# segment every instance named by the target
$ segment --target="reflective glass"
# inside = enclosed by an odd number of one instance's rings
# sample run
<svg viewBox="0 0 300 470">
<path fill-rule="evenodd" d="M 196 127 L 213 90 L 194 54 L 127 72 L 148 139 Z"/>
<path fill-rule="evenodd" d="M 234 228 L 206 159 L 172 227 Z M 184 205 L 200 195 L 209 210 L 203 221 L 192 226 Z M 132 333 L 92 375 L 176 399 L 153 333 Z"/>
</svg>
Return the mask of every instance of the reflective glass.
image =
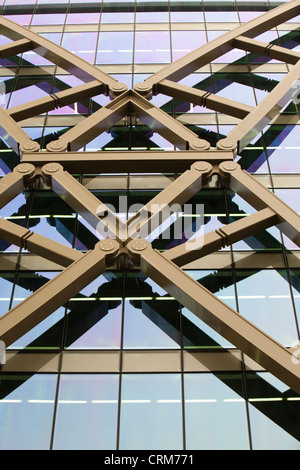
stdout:
<svg viewBox="0 0 300 470">
<path fill-rule="evenodd" d="M 79 57 L 85 60 L 90 63 L 94 64 L 96 50 L 97 38 L 97 33 L 91 32 L 65 32 L 63 38 L 62 43 L 62 47 L 75 54 Z"/>
<path fill-rule="evenodd" d="M 9 346 L 9 349 L 21 349 L 25 348 L 30 349 L 58 349 L 61 345 L 64 320 L 65 308 L 62 306 L 52 313 L 33 328 Z M 14 289 L 13 296 L 12 308 L 19 304 L 37 290 L 58 274 L 57 272 L 33 272 L 19 271 Z"/>
<path fill-rule="evenodd" d="M 195 314 L 189 311 L 186 307 L 182 307 L 182 322 L 183 346 L 189 348 L 224 348 L 233 347 L 233 345 L 218 333 L 213 328 L 209 326 Z M 197 281 L 223 302 L 236 311 L 236 301 L 233 276 L 231 270 L 208 271 L 192 270 L 194 271 L 188 270 L 187 274 Z"/>
<path fill-rule="evenodd" d="M 137 31 L 135 35 L 135 40 L 134 63 L 166 63 L 170 62 L 170 36 L 169 32 L 165 31 L 149 31 L 145 32 Z"/>
<path fill-rule="evenodd" d="M 172 31 L 171 35 L 172 47 L 172 60 L 174 61 L 183 56 L 203 45 L 206 44 L 206 35 L 204 31 Z"/>
<path fill-rule="evenodd" d="M 247 391 L 249 403 L 249 417 L 253 450 L 300 450 L 299 422 L 300 414 L 300 397 L 288 387 L 269 373 L 268 372 L 254 373 L 249 372 L 246 376 Z"/>
<path fill-rule="evenodd" d="M 68 304 L 68 310 L 66 332 L 65 347 L 69 349 L 120 349 L 122 318 L 122 296 L 123 274 L 106 272 L 71 299 Z"/>
<path fill-rule="evenodd" d="M 9 309 L 14 280 L 14 274 L 12 271 L 11 273 L 7 272 L 0 272 L 0 291 L 1 295 L 0 302 L 0 316 L 1 316 L 6 313 Z"/>
<path fill-rule="evenodd" d="M 49 450 L 50 446 L 51 432 L 53 419 L 54 403 L 57 378 L 56 375 L 43 374 L 39 375 L 3 375 L 0 375 L 0 417 L 1 421 L 0 434 L 0 448 L 3 450 Z"/>
<path fill-rule="evenodd" d="M 181 387 L 181 378 L 180 374 L 125 374 L 122 376 L 121 399 L 120 430 L 120 450 L 175 449 L 182 449 L 183 444 L 182 439 L 182 410 Z"/>
<path fill-rule="evenodd" d="M 124 322 L 123 347 L 127 349 L 153 349 L 180 348 L 180 310 L 178 302 L 172 299 L 168 294 L 153 283 L 149 285 L 144 276 L 133 275 L 127 275 L 126 286 L 126 294 L 124 308 Z"/>
<path fill-rule="evenodd" d="M 190 374 L 184 374 L 185 412 L 186 434 L 186 448 L 193 450 L 249 450 L 249 440 L 247 424 L 247 418 L 245 402 L 243 395 L 242 378 L 240 374 Z"/>
<path fill-rule="evenodd" d="M 237 279 L 237 289 L 239 309 L 240 314 L 246 318 L 283 345 L 288 347 L 296 341 L 298 336 L 292 302 L 286 270 L 264 270 L 258 271 L 251 270 L 245 271 L 237 271 L 236 275 Z"/>
<path fill-rule="evenodd" d="M 83 374 L 63 374 L 60 376 L 59 391 L 55 426 L 53 450 L 86 450 L 115 449 L 117 436 L 118 392 L 119 379 L 117 375 L 95 374 L 91 375 Z"/>
<path fill-rule="evenodd" d="M 268 154 L 271 171 L 274 173 L 299 173 L 300 171 L 299 151 L 300 145 L 300 133 L 297 125 L 271 125 L 264 134 L 268 149 Z"/>
<path fill-rule="evenodd" d="M 98 44 L 97 49 L 97 53 L 96 64 L 123 64 L 132 63 L 133 45 L 133 32 L 129 31 L 113 32 L 100 31 Z"/>
</svg>

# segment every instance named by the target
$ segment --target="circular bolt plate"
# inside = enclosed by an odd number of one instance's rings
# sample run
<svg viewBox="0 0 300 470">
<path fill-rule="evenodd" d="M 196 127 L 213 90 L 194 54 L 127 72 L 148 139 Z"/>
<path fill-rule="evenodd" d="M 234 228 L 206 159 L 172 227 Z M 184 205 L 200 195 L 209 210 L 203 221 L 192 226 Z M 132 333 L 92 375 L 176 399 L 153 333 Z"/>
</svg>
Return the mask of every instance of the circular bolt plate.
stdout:
<svg viewBox="0 0 300 470">
<path fill-rule="evenodd" d="M 237 169 L 237 164 L 235 162 L 229 161 L 231 162 L 224 162 L 222 165 L 224 170 L 229 171 L 235 171 L 233 170 Z"/>
<path fill-rule="evenodd" d="M 110 251 L 114 250 L 116 246 L 113 240 L 105 239 L 100 242 L 100 249 L 103 251 Z"/>
<path fill-rule="evenodd" d="M 29 173 L 30 171 L 34 171 L 34 166 L 30 164 L 23 163 L 23 164 L 18 165 L 18 168 L 17 168 L 20 173 Z"/>
<path fill-rule="evenodd" d="M 198 148 L 201 149 L 208 148 L 209 145 L 208 142 L 202 139 L 198 139 L 198 140 L 192 143 L 192 147 L 198 149 Z"/>
<path fill-rule="evenodd" d="M 54 173 L 58 171 L 60 169 L 60 165 L 57 163 L 50 163 L 45 165 L 44 170 L 50 173 Z"/>
<path fill-rule="evenodd" d="M 142 239 L 136 239 L 138 240 L 134 240 L 131 245 L 131 248 L 137 251 L 141 251 L 145 250 L 148 246 L 148 242 Z"/>
<path fill-rule="evenodd" d="M 209 163 L 205 162 L 198 162 L 194 164 L 194 168 L 199 171 L 204 172 L 209 171 L 211 169 L 211 165 Z"/>
</svg>

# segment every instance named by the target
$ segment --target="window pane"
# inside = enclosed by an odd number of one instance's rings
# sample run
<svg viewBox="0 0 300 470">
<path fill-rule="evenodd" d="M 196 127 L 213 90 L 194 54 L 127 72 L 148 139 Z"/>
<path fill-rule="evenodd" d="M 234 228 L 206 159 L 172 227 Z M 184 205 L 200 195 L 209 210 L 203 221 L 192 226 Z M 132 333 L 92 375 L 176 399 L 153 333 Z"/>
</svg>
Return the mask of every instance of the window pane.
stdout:
<svg viewBox="0 0 300 470">
<path fill-rule="evenodd" d="M 56 385 L 56 375 L 49 375 L 45 374 L 29 376 L 25 376 L 5 375 L 0 375 L 0 419 L 1 423 L 0 432 L 0 448 L 3 450 L 49 450 L 50 444 L 53 416 Z"/>
<path fill-rule="evenodd" d="M 122 393 L 120 427 L 120 449 L 123 450 L 129 449 L 134 450 L 141 449 L 145 450 L 150 449 L 182 449 L 182 414 L 181 391 L 181 378 L 179 374 L 145 374 L 141 375 L 135 374 L 130 375 L 123 375 L 121 389 Z"/>
<path fill-rule="evenodd" d="M 240 374 L 185 374 L 184 379 L 186 436 L 187 449 L 216 450 L 249 450 L 249 442 L 245 401 L 244 402 L 242 387 L 242 380 Z"/>
<path fill-rule="evenodd" d="M 119 380 L 117 375 L 88 375 L 84 374 L 80 375 L 66 375 L 62 374 L 60 380 L 57 412 L 56 417 L 53 450 L 86 450 L 115 449 L 116 445 L 117 429 L 118 393 L 118 386 Z"/>
</svg>

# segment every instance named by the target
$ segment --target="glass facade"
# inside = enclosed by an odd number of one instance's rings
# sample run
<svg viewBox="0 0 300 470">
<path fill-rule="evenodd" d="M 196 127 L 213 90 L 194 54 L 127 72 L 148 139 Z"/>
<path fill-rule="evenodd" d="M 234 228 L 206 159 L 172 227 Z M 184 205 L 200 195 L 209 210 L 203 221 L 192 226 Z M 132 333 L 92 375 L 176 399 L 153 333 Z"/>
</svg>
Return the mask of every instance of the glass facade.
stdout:
<svg viewBox="0 0 300 470">
<path fill-rule="evenodd" d="M 7 348 L 6 362 L 0 369 L 0 450 L 34 449 L 145 450 L 300 450 L 300 397 L 196 316 L 139 270 L 113 269 L 104 273 L 38 325 Z M 125 84 L 130 88 L 186 54 L 285 2 L 281 1 L 159 1 L 1 0 L 0 7 L 2 15 L 65 48 Z M 278 228 L 272 227 L 191 263 L 184 269 L 190 276 L 228 305 L 286 347 L 291 347 L 300 340 L 300 250 Z M 299 104 L 293 100 L 235 158 L 253 177 L 300 213 Z M 291 65 L 254 54 L 234 49 L 179 82 L 254 107 L 288 74 Z M 81 216 L 47 186 L 41 184 L 31 190 L 25 191 L 0 210 L 0 217 L 84 253 L 93 248 L 99 238 Z M 6 110 L 84 83 L 32 51 L 28 51 L 12 57 L 0 59 L 0 79 L 5 85 L 0 104 Z M 61 271 L 61 266 L 1 240 L 0 247 L 0 316 L 37 290 Z M 130 207 L 147 203 L 179 175 L 170 166 L 169 173 L 125 173 L 74 174 L 75 179 L 101 201 L 118 209 L 118 214 L 126 219 L 131 215 L 121 206 L 122 196 Z M 197 203 L 204 206 L 204 233 L 253 214 L 256 210 L 231 189 L 221 188 L 213 181 L 187 202 L 192 211 L 181 216 L 189 226 L 195 224 Z M 233 117 L 159 94 L 151 99 L 154 104 L 213 146 L 230 132 L 238 121 Z M 109 97 L 99 95 L 22 121 L 21 126 L 42 148 L 109 102 Z M 142 123 L 122 120 L 79 151 L 113 153 L 122 150 L 177 150 L 175 146 Z M 299 16 L 256 38 L 295 51 L 300 51 Z M 20 161 L 20 157 L 0 140 L 0 176 L 5 177 Z M 153 246 L 161 252 L 178 244 L 171 227 L 169 236 L 153 235 Z M 166 225 L 159 228 L 162 234 L 170 228 Z M 9 41 L 0 35 L 1 45 Z"/>
</svg>

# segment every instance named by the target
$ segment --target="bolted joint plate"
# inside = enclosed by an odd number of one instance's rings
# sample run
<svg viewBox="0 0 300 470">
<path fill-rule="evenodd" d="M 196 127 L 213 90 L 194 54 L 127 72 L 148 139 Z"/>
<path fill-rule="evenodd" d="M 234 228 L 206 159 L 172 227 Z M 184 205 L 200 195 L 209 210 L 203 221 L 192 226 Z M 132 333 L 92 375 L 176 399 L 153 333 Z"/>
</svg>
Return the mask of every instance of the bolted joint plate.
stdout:
<svg viewBox="0 0 300 470">
<path fill-rule="evenodd" d="M 24 184 L 29 185 L 34 181 L 37 175 L 36 174 L 36 169 L 34 165 L 29 163 L 21 163 L 15 167 L 14 171 L 22 175 L 24 183 Z"/>
<path fill-rule="evenodd" d="M 120 245 L 116 240 L 112 239 L 104 239 L 97 243 L 98 248 L 105 254 L 105 259 L 107 266 L 109 266 L 115 263 L 119 257 L 120 253 Z"/>
<path fill-rule="evenodd" d="M 222 178 L 226 181 L 230 181 L 230 177 L 232 173 L 240 169 L 240 165 L 237 163 L 233 161 L 225 161 L 227 162 L 222 162 L 219 166 L 219 173 L 221 177 Z"/>
<path fill-rule="evenodd" d="M 40 146 L 38 143 L 38 142 L 33 141 L 29 141 L 21 145 L 20 146 L 20 153 L 22 154 L 30 152 L 37 152 L 40 150 Z"/>
<path fill-rule="evenodd" d="M 53 174 L 58 172 L 59 171 L 63 171 L 63 166 L 58 163 L 52 162 L 54 163 L 49 163 L 43 166 L 42 169 L 42 175 L 48 185 L 51 185 L 51 181 L 52 177 Z"/>
<path fill-rule="evenodd" d="M 53 152 L 63 152 L 67 151 L 67 146 L 58 140 L 54 141 L 53 141 L 48 144 L 47 145 L 46 147 L 48 151 Z"/>
<path fill-rule="evenodd" d="M 146 250 L 152 247 L 151 243 L 144 239 L 140 238 L 129 241 L 126 247 L 127 249 L 128 255 L 133 264 L 138 265 L 140 264 L 140 254 Z"/>
</svg>

